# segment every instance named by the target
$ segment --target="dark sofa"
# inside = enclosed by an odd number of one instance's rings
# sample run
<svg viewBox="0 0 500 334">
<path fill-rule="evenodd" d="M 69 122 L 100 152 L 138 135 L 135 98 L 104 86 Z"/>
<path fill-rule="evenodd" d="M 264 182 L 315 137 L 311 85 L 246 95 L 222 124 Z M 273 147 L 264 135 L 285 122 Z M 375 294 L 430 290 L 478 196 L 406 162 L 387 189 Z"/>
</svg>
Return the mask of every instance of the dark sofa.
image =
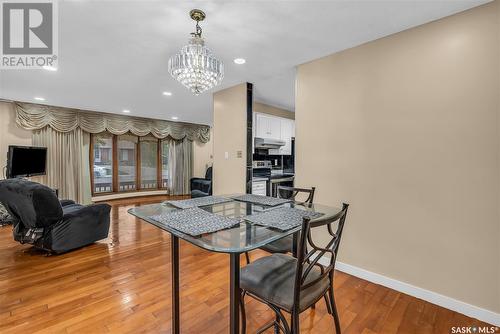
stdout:
<svg viewBox="0 0 500 334">
<path fill-rule="evenodd" d="M 52 189 L 41 184 L 23 179 L 8 179 L 0 181 L 0 200 L 13 218 L 13 231 L 14 239 L 21 243 L 29 243 L 39 248 L 56 253 L 61 253 L 87 245 L 102 239 L 107 238 L 110 224 L 110 206 L 106 204 L 99 204 L 84 206 L 69 200 L 59 200 Z"/>
</svg>

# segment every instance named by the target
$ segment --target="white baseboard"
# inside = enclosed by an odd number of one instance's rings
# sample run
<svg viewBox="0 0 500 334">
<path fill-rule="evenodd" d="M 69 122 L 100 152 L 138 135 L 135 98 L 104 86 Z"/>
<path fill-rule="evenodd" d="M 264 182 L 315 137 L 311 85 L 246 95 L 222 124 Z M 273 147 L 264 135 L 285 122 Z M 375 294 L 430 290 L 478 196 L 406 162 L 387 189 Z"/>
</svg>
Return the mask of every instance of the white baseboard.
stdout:
<svg viewBox="0 0 500 334">
<path fill-rule="evenodd" d="M 500 327 L 500 314 L 445 296 L 438 293 L 408 284 L 370 271 L 341 262 L 336 262 L 336 269 L 343 272 L 392 289 L 443 307 L 490 324 Z M 319 261 L 324 264 L 328 263 L 329 259 L 323 259 L 327 261 Z"/>
</svg>

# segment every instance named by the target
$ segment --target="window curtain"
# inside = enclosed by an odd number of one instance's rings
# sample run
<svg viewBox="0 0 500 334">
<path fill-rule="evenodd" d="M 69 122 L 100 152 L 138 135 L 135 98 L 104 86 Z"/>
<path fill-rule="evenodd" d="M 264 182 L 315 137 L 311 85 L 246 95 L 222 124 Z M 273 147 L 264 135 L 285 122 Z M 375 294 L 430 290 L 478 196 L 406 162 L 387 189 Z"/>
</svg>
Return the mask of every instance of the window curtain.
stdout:
<svg viewBox="0 0 500 334">
<path fill-rule="evenodd" d="M 151 135 L 157 138 L 169 141 L 168 166 L 168 186 L 170 194 L 177 195 L 188 194 L 190 190 L 189 183 L 193 173 L 193 140 L 204 144 L 210 140 L 210 127 L 205 125 L 167 121 L 102 113 L 27 103 L 15 102 L 16 114 L 16 123 L 22 128 L 33 131 L 33 145 L 44 146 L 48 148 L 48 154 L 47 175 L 35 178 L 36 181 L 58 189 L 61 198 L 71 199 L 84 204 L 91 203 L 90 165 L 89 161 L 90 133 L 96 134 L 106 131 L 116 135 L 122 135 L 129 132 L 140 137 Z"/>
<path fill-rule="evenodd" d="M 100 133 L 106 131 L 116 135 L 121 135 L 129 132 L 138 136 L 144 136 L 151 134 L 155 137 L 161 139 L 169 137 L 177 140 L 181 140 L 187 138 L 192 141 L 198 141 L 202 143 L 207 143 L 210 139 L 210 127 L 205 125 L 152 119 L 119 115 L 97 112 L 27 103 L 15 102 L 16 114 L 16 121 L 18 125 L 27 130 L 37 130 L 48 126 L 60 132 L 68 132 L 73 130 L 79 128 L 89 133 Z"/>
<path fill-rule="evenodd" d="M 34 181 L 39 182 L 53 188 L 57 188 L 59 192 L 59 198 L 64 199 L 70 199 L 82 204 L 91 204 L 91 193 L 89 159 L 90 135 L 80 128 L 67 132 L 61 132 L 54 130 L 51 126 L 47 126 L 41 129 L 33 131 L 32 139 L 35 146 L 40 146 L 47 147 L 47 175 L 32 178 Z"/>
<path fill-rule="evenodd" d="M 168 182 L 169 192 L 172 195 L 180 195 L 189 194 L 190 180 L 193 174 L 193 142 L 186 138 L 182 140 L 175 140 L 171 139 L 169 143 L 169 160 L 168 164 L 169 168 L 169 178 Z"/>
</svg>

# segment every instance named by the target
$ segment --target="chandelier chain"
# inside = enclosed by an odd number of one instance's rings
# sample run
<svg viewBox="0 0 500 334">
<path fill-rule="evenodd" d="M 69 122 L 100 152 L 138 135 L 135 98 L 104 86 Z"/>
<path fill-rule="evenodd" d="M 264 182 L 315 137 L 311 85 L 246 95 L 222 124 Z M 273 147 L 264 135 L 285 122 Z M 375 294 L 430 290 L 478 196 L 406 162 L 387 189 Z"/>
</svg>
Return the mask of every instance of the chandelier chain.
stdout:
<svg viewBox="0 0 500 334">
<path fill-rule="evenodd" d="M 196 20 L 196 28 L 195 26 L 196 31 L 190 34 L 195 37 L 201 38 L 202 34 L 202 29 L 200 25 L 199 24 L 199 20 Z"/>
</svg>

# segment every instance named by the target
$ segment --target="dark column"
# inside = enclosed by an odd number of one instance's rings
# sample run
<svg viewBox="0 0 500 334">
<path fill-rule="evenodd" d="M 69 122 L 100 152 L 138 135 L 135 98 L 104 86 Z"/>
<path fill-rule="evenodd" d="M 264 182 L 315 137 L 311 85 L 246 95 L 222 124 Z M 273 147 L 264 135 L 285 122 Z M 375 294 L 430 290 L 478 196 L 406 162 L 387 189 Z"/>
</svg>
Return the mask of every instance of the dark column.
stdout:
<svg viewBox="0 0 500 334">
<path fill-rule="evenodd" d="M 180 334 L 180 312 L 179 301 L 180 300 L 179 287 L 179 239 L 171 233 L 171 255 L 172 277 L 172 334 Z"/>
<path fill-rule="evenodd" d="M 246 193 L 250 194 L 252 190 L 252 180 L 253 174 L 252 169 L 253 153 L 252 155 L 253 139 L 253 84 L 247 82 L 247 133 L 246 166 Z"/>
</svg>

